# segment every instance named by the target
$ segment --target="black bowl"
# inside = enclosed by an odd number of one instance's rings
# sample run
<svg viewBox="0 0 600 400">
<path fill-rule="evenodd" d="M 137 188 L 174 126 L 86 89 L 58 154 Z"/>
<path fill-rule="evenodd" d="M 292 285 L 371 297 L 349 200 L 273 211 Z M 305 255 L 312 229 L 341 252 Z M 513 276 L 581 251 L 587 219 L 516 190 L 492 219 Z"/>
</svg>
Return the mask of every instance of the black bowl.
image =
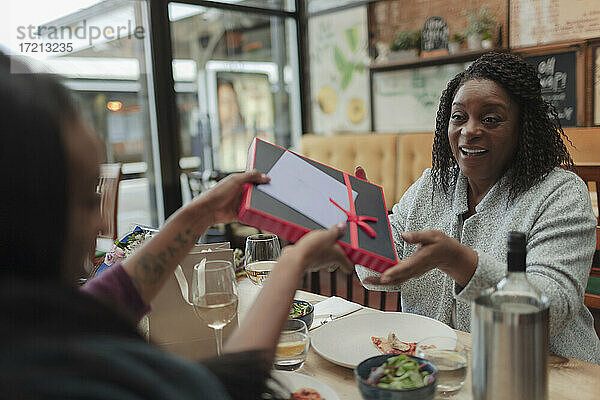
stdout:
<svg viewBox="0 0 600 400">
<path fill-rule="evenodd" d="M 399 390 L 397 389 L 390 389 L 378 387 L 367 383 L 367 379 L 372 369 L 381 365 L 390 357 L 394 357 L 397 355 L 381 355 L 366 359 L 359 364 L 354 371 L 355 377 L 364 400 L 429 400 L 434 399 L 437 382 L 438 369 L 435 365 L 428 361 L 418 357 L 408 356 L 422 364 L 426 364 L 421 370 L 427 371 L 434 376 L 434 381 L 426 386 L 420 388 Z"/>
<path fill-rule="evenodd" d="M 311 325 L 313 321 L 314 313 L 314 306 L 308 302 L 303 300 L 294 299 L 293 303 L 299 304 L 308 305 L 307 313 L 301 316 L 295 317 L 292 319 L 299 319 L 305 322 L 307 329 L 310 329 Z"/>
</svg>

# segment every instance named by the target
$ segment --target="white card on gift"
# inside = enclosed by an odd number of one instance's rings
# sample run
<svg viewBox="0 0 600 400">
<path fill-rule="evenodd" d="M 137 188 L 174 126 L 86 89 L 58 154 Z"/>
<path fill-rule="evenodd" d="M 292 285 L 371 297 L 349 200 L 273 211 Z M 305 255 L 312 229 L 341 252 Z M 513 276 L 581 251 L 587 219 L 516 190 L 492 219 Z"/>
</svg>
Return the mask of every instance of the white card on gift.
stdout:
<svg viewBox="0 0 600 400">
<path fill-rule="evenodd" d="M 347 216 L 331 202 L 330 198 L 346 210 L 349 210 L 348 192 L 346 186 L 291 152 L 286 151 L 273 166 L 267 174 L 272 180 L 267 184 L 260 185 L 256 188 L 308 217 L 326 229 L 336 224 L 347 220 Z M 353 200 L 355 201 L 358 193 L 352 189 Z"/>
</svg>

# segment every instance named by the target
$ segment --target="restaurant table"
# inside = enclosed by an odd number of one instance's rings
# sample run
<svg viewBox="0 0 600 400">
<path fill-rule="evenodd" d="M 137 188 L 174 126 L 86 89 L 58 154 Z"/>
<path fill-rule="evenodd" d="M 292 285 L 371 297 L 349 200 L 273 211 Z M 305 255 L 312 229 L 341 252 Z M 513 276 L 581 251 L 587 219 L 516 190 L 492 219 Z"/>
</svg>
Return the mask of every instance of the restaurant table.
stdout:
<svg viewBox="0 0 600 400">
<path fill-rule="evenodd" d="M 549 400 L 595 400 L 600 399 L 600 366 L 573 359 L 556 356 L 549 356 Z M 331 387 L 341 399 L 355 399 L 360 400 L 361 396 L 355 381 L 353 370 L 333 364 L 320 356 L 311 347 L 304 366 L 298 372 L 315 378 Z M 451 399 L 456 400 L 469 400 L 473 398 L 471 392 L 471 338 L 469 333 L 456 330 L 459 341 L 468 349 L 469 365 L 464 387 Z M 240 282 L 240 293 L 239 314 L 241 320 L 260 289 L 252 284 L 248 280 L 244 280 Z M 328 297 L 304 291 L 297 291 L 295 298 L 305 300 L 314 305 Z M 365 307 L 349 315 L 383 312 Z"/>
</svg>

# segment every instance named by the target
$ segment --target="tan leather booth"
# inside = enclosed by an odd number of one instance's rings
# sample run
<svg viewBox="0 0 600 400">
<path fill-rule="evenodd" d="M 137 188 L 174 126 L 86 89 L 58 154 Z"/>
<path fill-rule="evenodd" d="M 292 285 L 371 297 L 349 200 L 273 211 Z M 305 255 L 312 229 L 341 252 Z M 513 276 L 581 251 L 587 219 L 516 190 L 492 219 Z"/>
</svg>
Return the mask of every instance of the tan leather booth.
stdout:
<svg viewBox="0 0 600 400">
<path fill-rule="evenodd" d="M 433 132 L 411 133 L 394 134 L 384 133 L 342 134 L 330 136 L 307 134 L 302 136 L 300 154 L 352 174 L 356 166 L 360 165 L 366 170 L 369 180 L 383 187 L 387 206 L 389 210 L 397 203 L 404 193 L 422 174 L 425 169 L 431 166 L 431 155 L 433 143 Z M 572 144 L 566 144 L 576 164 L 587 165 L 600 163 L 600 128 L 569 128 L 565 130 Z"/>
<path fill-rule="evenodd" d="M 310 134 L 303 135 L 300 153 L 307 157 L 354 175 L 354 168 L 359 165 L 365 169 L 369 180 L 383 187 L 387 208 L 391 209 L 410 185 L 420 177 L 424 169 L 431 166 L 431 152 L 433 141 L 433 133 L 395 134 L 344 134 L 329 136 Z"/>
<path fill-rule="evenodd" d="M 567 146 L 575 164 L 586 165 L 600 164 L 600 129 L 596 127 L 597 128 L 565 128 L 565 132 L 571 143 L 567 143 Z"/>
</svg>

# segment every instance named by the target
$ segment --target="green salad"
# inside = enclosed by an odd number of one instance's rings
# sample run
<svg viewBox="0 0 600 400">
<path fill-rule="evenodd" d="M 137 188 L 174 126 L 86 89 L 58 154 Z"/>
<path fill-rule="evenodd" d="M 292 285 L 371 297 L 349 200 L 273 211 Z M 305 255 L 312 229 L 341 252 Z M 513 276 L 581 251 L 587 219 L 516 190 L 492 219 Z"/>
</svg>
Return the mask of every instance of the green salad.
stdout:
<svg viewBox="0 0 600 400">
<path fill-rule="evenodd" d="M 373 368 L 367 380 L 369 384 L 383 388 L 394 389 L 412 389 L 426 386 L 434 381 L 434 376 L 426 371 L 420 371 L 426 364 L 420 364 L 415 360 L 403 354 L 395 357 L 388 358 L 384 364 L 376 368 Z"/>
<path fill-rule="evenodd" d="M 290 308 L 289 317 L 292 318 L 296 318 L 304 315 L 308 313 L 310 306 L 308 303 L 300 303 L 294 302 L 291 309 Z"/>
</svg>

